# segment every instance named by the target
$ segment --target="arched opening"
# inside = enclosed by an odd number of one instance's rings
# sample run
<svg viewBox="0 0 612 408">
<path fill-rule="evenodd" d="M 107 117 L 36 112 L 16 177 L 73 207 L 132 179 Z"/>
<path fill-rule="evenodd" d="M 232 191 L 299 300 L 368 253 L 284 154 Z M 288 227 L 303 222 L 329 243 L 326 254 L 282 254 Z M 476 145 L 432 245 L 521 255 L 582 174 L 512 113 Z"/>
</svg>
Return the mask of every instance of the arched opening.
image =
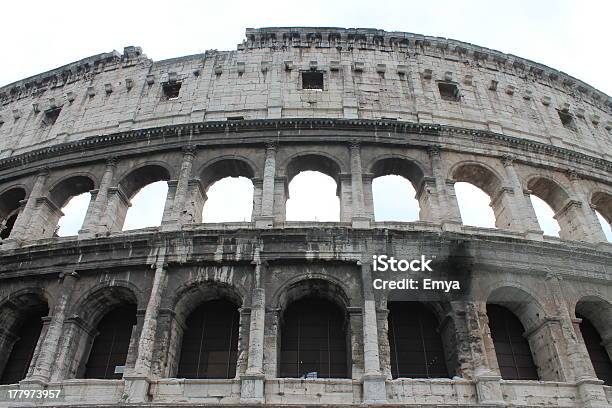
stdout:
<svg viewBox="0 0 612 408">
<path fill-rule="evenodd" d="M 202 222 L 233 222 L 250 221 L 252 217 L 254 194 L 253 178 L 255 173 L 251 165 L 242 159 L 222 159 L 206 167 L 201 174 L 202 183 L 206 192 L 206 196 L 202 213 Z"/>
<path fill-rule="evenodd" d="M 495 228 L 496 220 L 493 209 L 491 207 L 491 200 L 489 195 L 479 188 L 472 184 L 465 182 L 457 182 L 454 186 L 463 225 L 487 228 Z"/>
<path fill-rule="evenodd" d="M 494 171 L 482 165 L 474 163 L 462 164 L 454 170 L 452 176 L 455 181 L 455 190 L 463 224 L 480 227 L 510 229 L 513 221 L 512 216 L 507 209 L 509 200 L 502 186 L 502 180 Z"/>
<path fill-rule="evenodd" d="M 585 345 L 595 372 L 598 378 L 603 381 L 605 385 L 612 386 L 612 363 L 605 349 L 602 344 L 602 339 L 599 333 L 593 324 L 585 317 L 579 314 L 575 316 L 582 320 L 579 325 Z"/>
<path fill-rule="evenodd" d="M 136 304 L 123 304 L 118 306 L 109 312 L 101 319 L 96 328 L 97 334 L 95 337 L 85 368 L 84 378 L 111 379 L 121 379 L 125 368 L 133 327 L 136 323 Z"/>
<path fill-rule="evenodd" d="M 339 186 L 340 167 L 337 163 L 328 157 L 312 154 L 308 154 L 292 159 L 287 166 L 288 188 L 288 198 L 286 202 L 286 221 L 340 221 L 342 218 L 340 200 L 341 192 Z"/>
<path fill-rule="evenodd" d="M 530 198 L 540 228 L 544 234 L 550 236 L 559 237 L 560 228 L 559 224 L 555 218 L 555 213 L 553 209 L 543 200 L 536 196 L 531 193 Z"/>
<path fill-rule="evenodd" d="M 163 217 L 168 190 L 168 180 L 170 180 L 170 172 L 165 168 L 158 165 L 147 165 L 133 171 L 126 176 L 119 184 L 119 188 L 113 198 L 117 208 L 116 225 L 122 230 L 128 230 L 160 226 Z"/>
<path fill-rule="evenodd" d="M 487 304 L 487 314 L 489 322 L 489 328 L 494 345 L 501 376 L 506 380 L 539 380 L 537 370 L 533 360 L 532 353 L 528 342 L 524 336 L 525 330 L 520 320 L 509 310 L 502 306 L 494 304 Z"/>
<path fill-rule="evenodd" d="M 393 378 L 450 378 L 442 338 L 438 330 L 439 323 L 434 313 L 421 303 L 417 302 L 399 302 L 388 302 L 388 331 L 391 359 L 391 372 Z"/>
<path fill-rule="evenodd" d="M 293 302 L 288 306 L 283 315 L 281 329 L 280 377 L 295 378 L 349 378 L 347 336 L 347 320 L 342 310 L 334 303 L 327 299 L 316 297 L 306 297 Z"/>
<path fill-rule="evenodd" d="M 25 199 L 26 193 L 24 189 L 20 188 L 11 188 L 0 195 L 0 240 L 7 239 L 10 235 L 20 210 L 21 206 L 21 201 Z"/>
<path fill-rule="evenodd" d="M 559 184 L 552 180 L 544 177 L 533 177 L 527 184 L 527 189 L 531 191 L 531 201 L 541 229 L 546 235 L 557 236 L 561 238 L 571 238 L 571 231 L 575 229 L 574 226 L 576 219 L 579 218 L 568 204 L 570 200 L 569 195 Z"/>
<path fill-rule="evenodd" d="M 419 221 L 421 210 L 419 201 L 416 196 L 416 189 L 423 179 L 423 173 L 419 166 L 411 161 L 400 158 L 387 158 L 376 161 L 371 170 L 373 176 L 372 187 L 372 194 L 374 210 L 374 217 L 376 221 Z"/>
<path fill-rule="evenodd" d="M 61 181 L 51 188 L 47 201 L 42 202 L 40 208 L 42 215 L 41 219 L 47 220 L 47 225 L 43 227 L 42 233 L 43 237 L 76 235 L 82 226 L 90 199 L 90 191 L 94 189 L 94 182 L 88 176 L 73 176 Z"/>
<path fill-rule="evenodd" d="M 191 312 L 186 321 L 183 336 L 177 375 L 178 378 L 235 378 L 236 371 L 238 347 L 239 315 L 237 306 L 228 300 L 220 299 L 205 302 Z"/>
<path fill-rule="evenodd" d="M 576 317 L 582 320 L 579 323 L 580 332 L 596 375 L 600 380 L 604 381 L 605 385 L 612 387 L 612 304 L 605 300 L 592 296 L 587 296 L 579 301 L 576 306 Z"/>
<path fill-rule="evenodd" d="M 63 216 L 58 221 L 58 226 L 57 235 L 61 237 L 68 236 L 77 235 L 83 224 L 91 198 L 89 191 L 81 194 L 71 197 L 62 209 Z"/>
<path fill-rule="evenodd" d="M 592 195 L 591 203 L 596 210 L 596 214 L 599 221 L 606 237 L 609 242 L 612 242 L 612 230 L 611 226 L 612 222 L 612 195 L 607 193 L 601 192 L 597 192 Z"/>
<path fill-rule="evenodd" d="M 43 318 L 48 315 L 48 305 L 40 293 L 28 293 L 13 297 L 0 308 L 0 318 L 4 330 L 0 338 L 0 367 L 1 373 L 0 384 L 15 384 L 25 378 L 30 367 L 43 326 Z"/>
</svg>

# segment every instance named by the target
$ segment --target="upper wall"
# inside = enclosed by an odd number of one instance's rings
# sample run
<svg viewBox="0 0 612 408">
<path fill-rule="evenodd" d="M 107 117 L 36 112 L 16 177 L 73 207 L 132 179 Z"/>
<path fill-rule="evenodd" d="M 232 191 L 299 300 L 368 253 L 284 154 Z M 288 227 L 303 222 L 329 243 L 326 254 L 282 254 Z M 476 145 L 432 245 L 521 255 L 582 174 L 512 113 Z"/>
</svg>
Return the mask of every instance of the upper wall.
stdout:
<svg viewBox="0 0 612 408">
<path fill-rule="evenodd" d="M 369 29 L 313 28 L 246 29 L 246 40 L 234 51 L 208 51 L 202 54 L 155 62 L 147 58 L 138 47 L 127 47 L 122 55 L 116 52 L 100 54 L 0 88 L 0 159 L 37 148 L 96 135 L 174 124 L 236 118 L 255 119 L 290 117 L 360 118 L 374 119 L 382 118 L 425 123 L 437 123 L 475 129 L 483 129 L 563 147 L 612 161 L 612 98 L 565 74 L 527 60 L 469 44 L 442 38 Z M 302 71 L 321 71 L 324 79 L 324 90 L 302 90 Z M 439 82 L 452 83 L 458 88 L 458 101 L 442 99 Z M 177 83 L 181 85 L 178 97 L 169 99 L 163 92 L 164 85 Z M 571 123 L 562 124 L 562 113 L 570 114 Z"/>
</svg>

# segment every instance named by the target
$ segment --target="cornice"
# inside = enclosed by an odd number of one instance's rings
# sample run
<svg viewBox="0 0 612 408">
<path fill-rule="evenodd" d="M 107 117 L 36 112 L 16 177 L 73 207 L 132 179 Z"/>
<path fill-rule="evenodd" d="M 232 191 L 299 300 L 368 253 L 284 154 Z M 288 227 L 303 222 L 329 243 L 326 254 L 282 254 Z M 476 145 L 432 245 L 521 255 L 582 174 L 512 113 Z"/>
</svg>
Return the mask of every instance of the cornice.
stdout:
<svg viewBox="0 0 612 408">
<path fill-rule="evenodd" d="M 371 119 L 294 118 L 296 119 L 266 119 L 231 121 L 211 121 L 140 129 L 88 137 L 84 139 L 37 149 L 0 160 L 0 172 L 11 169 L 17 169 L 65 155 L 143 141 L 160 140 L 181 142 L 184 136 L 192 137 L 199 135 L 224 133 L 228 138 L 240 132 L 320 130 L 331 129 L 346 131 L 361 131 L 388 132 L 397 134 L 424 135 L 435 137 L 454 134 L 465 135 L 475 138 L 485 146 L 492 144 L 528 152 L 550 156 L 612 173 L 612 162 L 568 149 L 522 138 L 487 131 L 434 124 L 425 124 L 392 120 Z M 374 143 L 367 140 L 360 140 L 363 145 Z M 254 138 L 253 144 L 266 144 Z M 241 144 L 249 143 L 243 138 Z M 444 146 L 440 141 L 440 148 L 444 150 Z M 281 138 L 277 143 L 284 143 Z M 404 144 L 410 144 L 409 139 Z M 354 139 L 353 135 L 349 141 Z"/>
</svg>

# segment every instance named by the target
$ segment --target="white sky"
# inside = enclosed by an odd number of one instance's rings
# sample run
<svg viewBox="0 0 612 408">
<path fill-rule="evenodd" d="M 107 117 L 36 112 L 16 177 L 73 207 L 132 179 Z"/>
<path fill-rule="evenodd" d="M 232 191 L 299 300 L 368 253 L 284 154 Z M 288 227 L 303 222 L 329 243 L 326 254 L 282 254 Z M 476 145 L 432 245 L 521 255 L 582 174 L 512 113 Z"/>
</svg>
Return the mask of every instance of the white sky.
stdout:
<svg viewBox="0 0 612 408">
<path fill-rule="evenodd" d="M 559 1 L 554 0 L 456 1 L 357 0 L 347 1 L 328 1 L 314 0 L 291 2 L 274 0 L 262 2 L 244 1 L 121 1 L 113 0 L 90 2 L 61 0 L 46 2 L 22 0 L 2 4 L 3 20 L 0 29 L 2 52 L 0 85 L 4 85 L 89 56 L 115 49 L 121 51 L 126 45 L 138 45 L 152 59 L 159 60 L 203 52 L 208 49 L 232 50 L 244 39 L 244 28 L 274 26 L 314 26 L 365 27 L 412 32 L 461 40 L 527 58 L 565 72 L 582 80 L 608 94 L 612 94 L 610 17 L 612 13 L 612 2 L 607 0 Z M 385 182 L 390 186 L 374 185 L 377 192 L 377 219 L 410 218 L 410 198 L 413 193 L 401 189 L 394 180 Z M 130 213 L 126 222 L 126 229 L 150 223 L 158 216 L 149 215 L 136 201 Z M 227 187 L 220 189 L 231 201 L 207 204 L 209 216 L 216 207 L 233 216 L 239 211 L 233 207 L 240 195 Z M 460 209 L 467 223 L 473 223 L 470 213 L 483 214 L 469 205 Z M 62 220 L 61 235 L 72 229 L 79 230 L 73 224 L 81 224 L 76 220 Z M 319 180 L 303 181 L 316 194 L 324 187 Z M 164 193 L 162 185 L 149 190 L 157 204 Z M 80 199 L 69 204 L 85 211 L 88 200 Z M 298 211 L 313 210 L 320 201 L 315 199 Z M 320 220 L 338 215 L 318 214 Z M 144 195 L 143 203 L 150 203 L 152 198 Z M 333 205 L 328 205 L 329 211 L 337 211 Z M 398 194 L 408 199 L 397 200 Z"/>
</svg>

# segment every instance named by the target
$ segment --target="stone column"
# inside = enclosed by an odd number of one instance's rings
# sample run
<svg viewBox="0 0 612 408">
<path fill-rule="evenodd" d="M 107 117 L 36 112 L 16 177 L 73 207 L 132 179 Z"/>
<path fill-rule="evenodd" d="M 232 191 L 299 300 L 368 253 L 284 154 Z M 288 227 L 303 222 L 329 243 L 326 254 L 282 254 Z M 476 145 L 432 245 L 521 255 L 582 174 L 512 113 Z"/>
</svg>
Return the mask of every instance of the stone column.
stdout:
<svg viewBox="0 0 612 408">
<path fill-rule="evenodd" d="M 146 402 L 150 383 L 151 371 L 153 363 L 152 358 L 154 349 L 157 330 L 157 324 L 162 298 L 164 294 L 168 283 L 167 270 L 167 266 L 165 263 L 165 247 L 160 247 L 157 256 L 156 268 L 151 291 L 147 305 L 145 315 L 138 345 L 138 355 L 131 374 L 129 377 L 123 377 L 126 381 L 126 387 L 129 402 Z"/>
<path fill-rule="evenodd" d="M 337 195 L 339 199 L 340 205 L 340 221 L 343 222 L 351 223 L 353 216 L 352 193 L 352 175 L 345 173 L 340 173 L 338 176 Z"/>
<path fill-rule="evenodd" d="M 598 379 L 590 362 L 590 358 L 582 337 L 579 326 L 580 319 L 573 319 L 565 301 L 560 281 L 562 277 L 556 274 L 548 274 L 546 281 L 548 287 L 558 315 L 560 328 L 562 332 L 558 339 L 551 340 L 563 343 L 571 371 L 578 388 L 578 395 L 581 407 L 592 408 L 607 407 L 607 401 L 602 381 Z"/>
<path fill-rule="evenodd" d="M 363 404 L 381 404 L 386 403 L 386 376 L 381 373 L 378 338 L 378 326 L 376 308 L 372 284 L 371 270 L 372 266 L 368 261 L 360 264 L 361 269 L 362 285 L 364 301 L 363 312 L 363 343 L 364 361 L 363 388 Z"/>
<path fill-rule="evenodd" d="M 360 145 L 357 141 L 350 142 L 351 186 L 352 216 L 351 222 L 353 228 L 369 228 L 370 226 L 371 219 L 366 216 L 365 209 L 363 177 L 360 149 Z"/>
<path fill-rule="evenodd" d="M 183 153 L 183 157 L 180 171 L 173 196 L 173 201 L 171 205 L 170 214 L 164 222 L 164 230 L 172 230 L 181 228 L 181 223 L 185 218 L 182 216 L 187 209 L 187 202 L 189 198 L 189 183 L 191 179 L 192 167 L 196 152 L 196 146 L 192 145 L 187 145 L 182 148 Z M 170 195 L 170 190 L 167 194 Z"/>
<path fill-rule="evenodd" d="M 275 220 L 275 211 L 276 170 L 276 154 L 277 148 L 276 144 L 272 142 L 268 142 L 266 145 L 264 169 L 264 174 L 261 195 L 261 204 L 259 214 L 253 214 L 256 228 L 272 228 Z"/>
<path fill-rule="evenodd" d="M 246 373 L 241 376 L 241 403 L 264 403 L 264 383 L 265 377 L 263 369 L 264 349 L 265 340 L 264 336 L 265 320 L 265 291 L 260 285 L 262 273 L 265 273 L 265 264 L 257 262 L 255 266 L 256 284 L 252 291 L 248 353 L 247 368 Z"/>
<path fill-rule="evenodd" d="M 49 172 L 47 168 L 42 168 L 38 173 L 32 189 L 23 210 L 18 216 L 13 227 L 13 229 L 9 238 L 3 241 L 3 248 L 14 248 L 19 246 L 23 242 L 30 239 L 29 227 L 36 211 L 37 203 L 37 199 L 44 195 L 43 190 L 49 175 Z"/>
<path fill-rule="evenodd" d="M 365 216 L 373 222 L 375 221 L 374 205 L 373 200 L 373 193 L 372 189 L 373 175 L 369 173 L 362 173 L 363 186 L 364 202 L 364 208 Z"/>
<path fill-rule="evenodd" d="M 506 406 L 504 401 L 500 382 L 502 378 L 500 374 L 494 347 L 489 328 L 485 302 L 465 302 L 465 319 L 467 339 L 469 343 L 469 357 L 473 365 L 473 377 L 476 384 L 476 389 L 478 402 L 490 406 Z"/>
<path fill-rule="evenodd" d="M 64 322 L 66 318 L 66 311 L 70 302 L 76 281 L 79 276 L 76 272 L 61 274 L 62 283 L 61 284 L 60 295 L 55 305 L 44 337 L 41 336 L 40 347 L 40 351 L 36 360 L 31 374 L 27 379 L 28 381 L 39 382 L 48 382 L 51 378 L 52 373 L 57 358 L 60 340 L 63 335 Z"/>
<path fill-rule="evenodd" d="M 274 177 L 274 187 L 273 210 L 273 214 L 274 222 L 283 223 L 286 219 L 286 202 L 289 196 L 288 189 L 288 182 L 286 177 L 278 176 L 280 177 Z"/>
<path fill-rule="evenodd" d="M 512 222 L 510 229 L 523 233 L 527 237 L 533 239 L 542 239 L 542 233 L 534 210 L 529 196 L 524 190 L 514 166 L 514 157 L 506 154 L 502 159 L 508 182 L 513 193 L 504 201 L 504 206 L 508 207 L 510 211 L 510 217 Z"/>
<path fill-rule="evenodd" d="M 429 193 L 436 196 L 439 210 L 439 218 L 437 221 L 441 223 L 444 230 L 460 230 L 462 222 L 458 204 L 454 189 L 454 182 L 446 179 L 442 165 L 440 147 L 436 145 L 429 145 L 428 152 L 430 157 L 432 169 L 432 173 L 435 180 L 435 191 Z"/>
<path fill-rule="evenodd" d="M 595 209 L 591 204 L 589 198 L 589 193 L 585 187 L 584 182 L 576 171 L 570 170 L 568 176 L 571 182 L 574 192 L 578 199 L 582 204 L 580 210 L 583 221 L 583 236 L 586 241 L 596 243 L 608 243 L 607 239 L 596 215 Z"/>
<path fill-rule="evenodd" d="M 113 186 L 114 180 L 114 175 L 117 161 L 115 157 L 109 157 L 106 162 L 106 167 L 98 189 L 91 192 L 92 195 L 89 207 L 84 220 L 83 225 L 79 233 L 79 239 L 85 239 L 94 237 L 98 233 L 104 232 L 103 220 L 106 209 L 108 205 L 109 195 L 109 188 Z"/>
</svg>

